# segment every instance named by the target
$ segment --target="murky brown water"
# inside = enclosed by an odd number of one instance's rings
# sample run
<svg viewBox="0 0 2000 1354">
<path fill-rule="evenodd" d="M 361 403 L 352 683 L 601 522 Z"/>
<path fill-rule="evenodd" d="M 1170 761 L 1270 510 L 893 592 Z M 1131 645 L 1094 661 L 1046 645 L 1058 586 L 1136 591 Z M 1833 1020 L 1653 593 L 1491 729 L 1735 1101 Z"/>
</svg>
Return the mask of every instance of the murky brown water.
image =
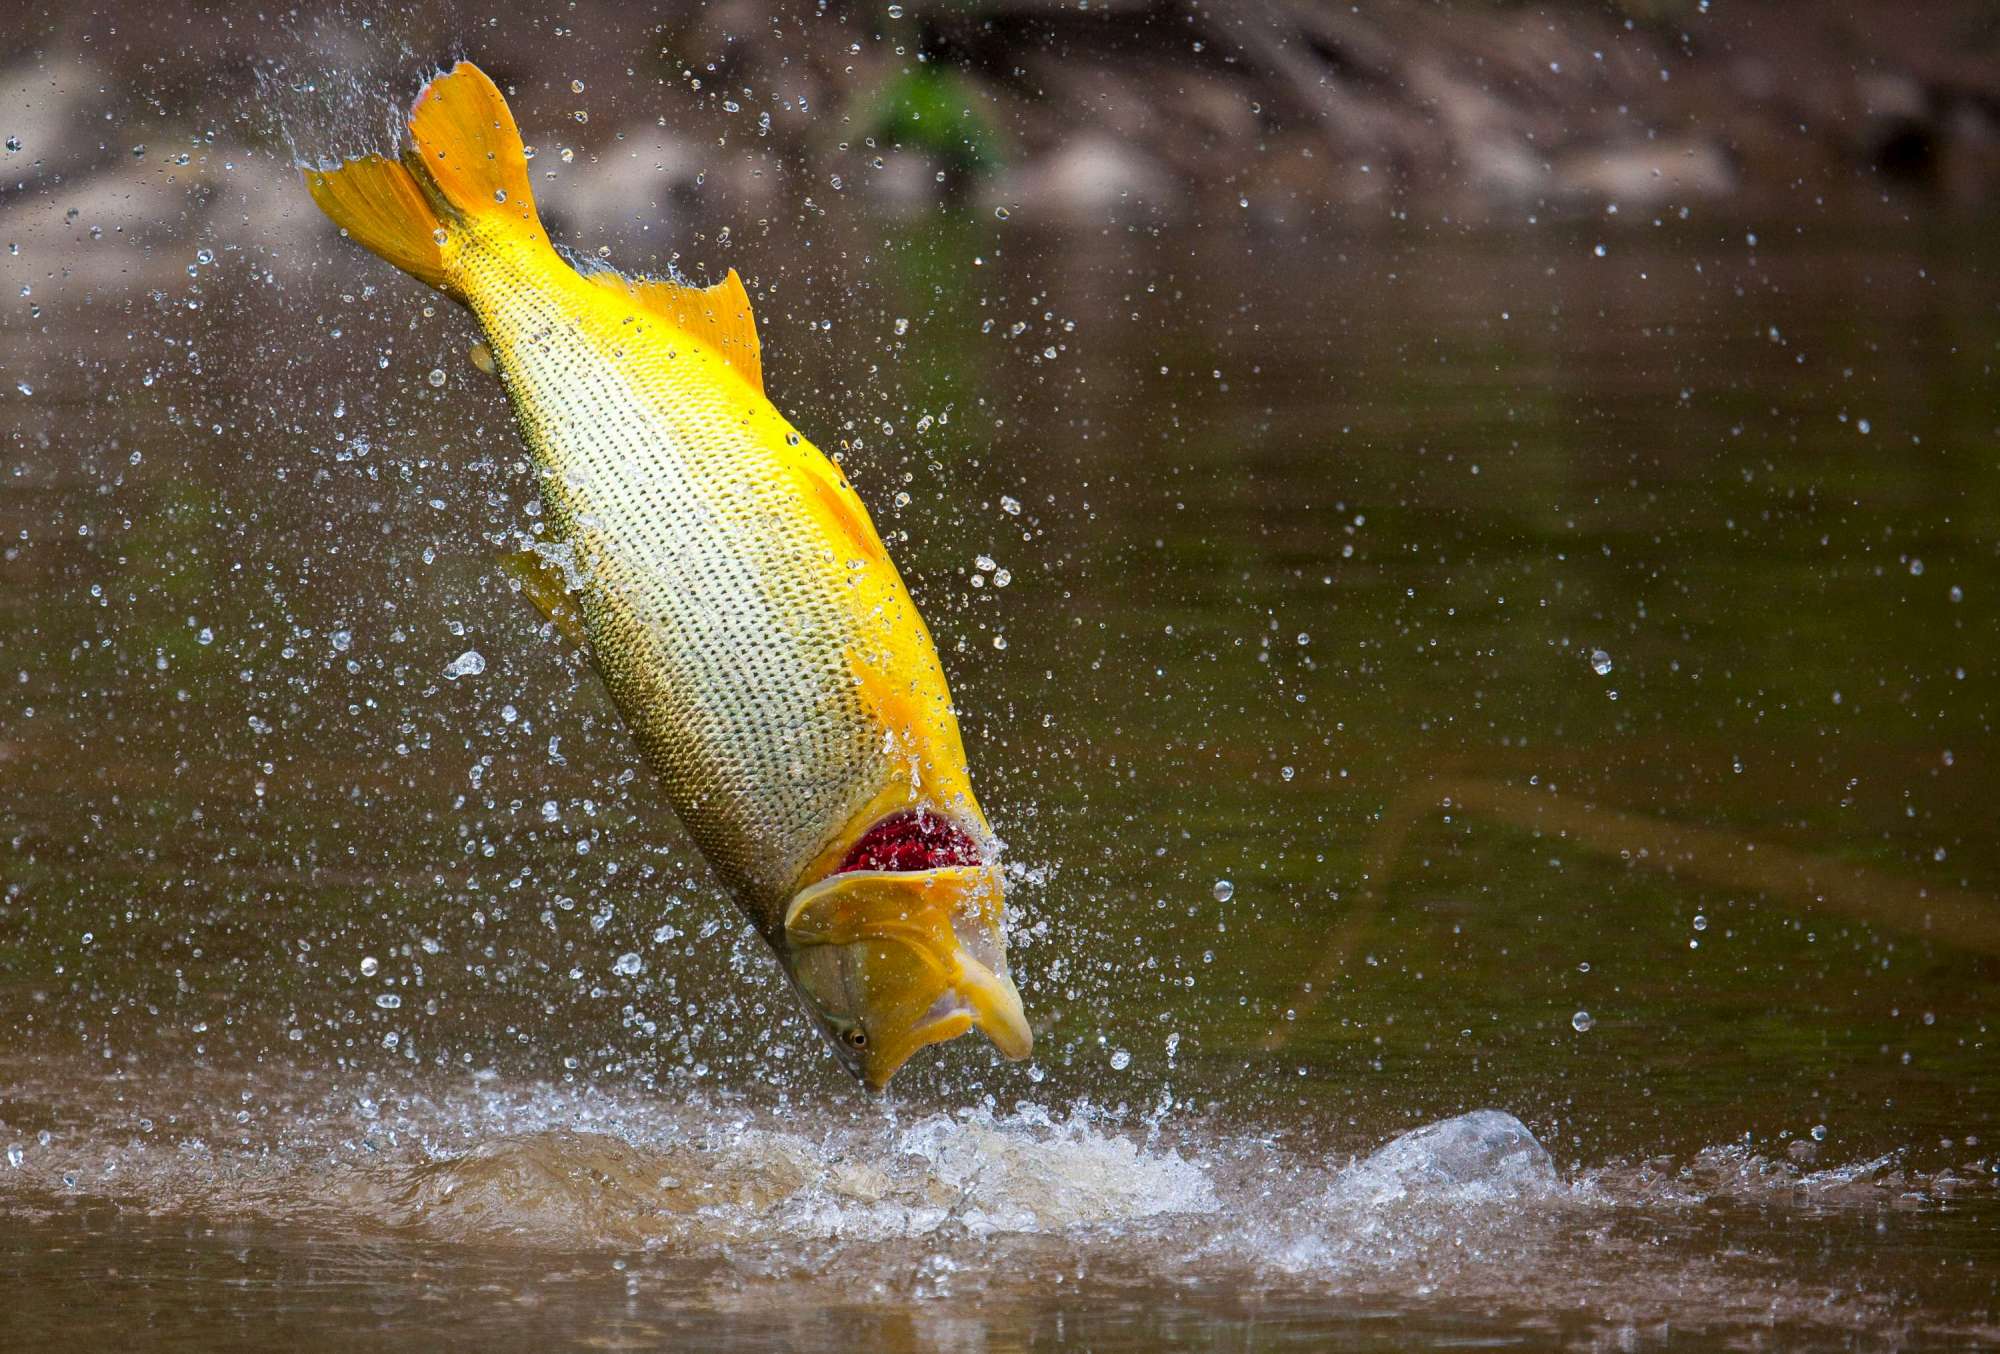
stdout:
<svg viewBox="0 0 2000 1354">
<path fill-rule="evenodd" d="M 845 199 L 767 207 L 763 230 L 714 203 L 673 224 L 759 286 L 772 393 L 856 473 L 945 648 L 983 794 L 1017 866 L 1018 963 L 1040 1056 L 1015 1069 L 967 1039 L 908 1069 L 882 1104 L 847 1085 L 673 824 L 592 678 L 544 642 L 489 560 L 530 494 L 500 395 L 464 361 L 468 323 L 321 229 L 270 156 L 217 139 L 189 162 L 100 166 L 1 199 L 0 508 L 0 1276 L 0 1344 L 334 1347 L 1387 1348 L 1447 1344 L 1957 1348 L 2000 1340 L 1993 981 L 2000 966 L 2000 672 L 2000 325 L 1990 233 L 1907 204 L 1768 224 L 1701 209 L 1465 229 L 1437 220 L 1054 234 L 965 214 L 884 219 Z M 1416 1125 L 1490 1105 L 1523 1118 L 1553 1154 L 1554 1179 L 1397 1173 L 1359 1158 Z"/>
</svg>

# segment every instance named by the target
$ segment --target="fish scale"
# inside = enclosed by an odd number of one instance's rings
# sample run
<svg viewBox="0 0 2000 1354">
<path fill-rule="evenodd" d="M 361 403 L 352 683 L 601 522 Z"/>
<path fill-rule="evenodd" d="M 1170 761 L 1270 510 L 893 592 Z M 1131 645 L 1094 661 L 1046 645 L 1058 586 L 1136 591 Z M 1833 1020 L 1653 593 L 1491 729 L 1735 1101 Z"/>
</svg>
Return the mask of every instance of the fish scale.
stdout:
<svg viewBox="0 0 2000 1354">
<path fill-rule="evenodd" d="M 507 562 L 525 592 L 564 635 L 583 645 L 671 804 L 720 879 L 766 939 L 838 1057 L 877 1088 L 917 1049 L 979 1027 L 1012 1059 L 1027 1056 L 1033 1041 L 1007 968 L 999 846 L 971 790 L 960 732 L 934 644 L 862 503 L 839 470 L 793 428 L 766 398 L 750 301 L 734 271 L 713 288 L 576 269 L 555 252 L 536 215 L 520 136 L 500 92 L 478 68 L 463 63 L 428 84 L 411 111 L 412 147 L 398 160 L 373 155 L 305 173 L 314 200 L 352 236 L 390 262 L 466 304 L 477 319 L 533 460 L 546 509 L 539 546 Z M 558 576 L 548 550 L 568 551 Z"/>
<path fill-rule="evenodd" d="M 584 567 L 582 597 L 598 668 L 675 809 L 725 882 L 752 899 L 761 926 L 774 926 L 806 867 L 885 782 L 882 730 L 872 728 L 841 655 L 868 642 L 834 594 L 846 581 L 824 547 L 792 528 L 796 514 L 752 418 L 734 419 L 694 351 L 619 370 L 604 359 L 634 325 L 600 333 L 527 285 L 497 247 L 469 246 L 465 286 L 475 314 L 496 338 L 495 356 L 535 462 L 555 535 L 575 547 Z"/>
</svg>

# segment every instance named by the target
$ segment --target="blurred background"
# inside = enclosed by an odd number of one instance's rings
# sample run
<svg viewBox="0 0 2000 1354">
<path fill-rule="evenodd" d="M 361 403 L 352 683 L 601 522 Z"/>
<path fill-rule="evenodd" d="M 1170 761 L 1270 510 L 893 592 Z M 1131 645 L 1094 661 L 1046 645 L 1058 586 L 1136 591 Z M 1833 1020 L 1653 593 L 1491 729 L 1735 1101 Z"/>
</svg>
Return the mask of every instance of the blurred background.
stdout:
<svg viewBox="0 0 2000 1354">
<path fill-rule="evenodd" d="M 802 1246 L 890 1304 L 789 1336 L 976 1349 L 1247 1341 L 1244 1289 L 1285 1293 L 1287 1329 L 1370 1342 L 1320 1301 L 1362 1295 L 1430 1333 L 1635 1347 L 1667 1327 L 1918 1347 L 1996 1328 L 1994 979 L 2000 976 L 2000 386 L 2000 12 L 1986 2 L 1157 2 L 273 7 L 159 2 L 23 9 L 0 67 L 0 1142 L 0 1202 L 40 1221 L 3 1254 L 55 1296 L 24 1318 L 77 1334 L 58 1250 L 143 1275 L 115 1218 L 233 1217 L 277 1290 L 318 1278 L 403 1312 L 410 1252 L 371 1250 L 329 1279 L 297 1229 L 481 1244 L 517 1232 L 702 1257 L 701 1277 L 647 1269 L 648 1293 L 738 1294 L 703 1338 L 750 1329 L 745 1305 Z M 471 320 L 338 236 L 300 190 L 297 164 L 387 148 L 423 79 L 467 56 L 509 92 L 552 233 L 577 256 L 706 282 L 735 266 L 754 297 L 773 400 L 854 476 L 940 641 L 983 798 L 1012 860 L 1015 958 L 1039 1047 L 1022 1068 L 965 1039 L 906 1069 L 886 1109 L 851 1089 L 678 828 L 589 670 L 547 644 L 492 562 L 535 492 L 501 391 L 466 359 Z M 938 1325 L 933 1297 L 962 1234 L 857 1254 L 813 1228 L 677 1232 L 659 1145 L 826 1123 L 809 1178 L 720 1147 L 717 1196 L 800 1210 L 854 1157 L 903 1182 L 908 1122 L 985 1115 L 1002 1143 L 1116 1142 L 1044 1179 L 1014 1163 L 921 1178 L 1050 1236 L 1200 1214 L 1141 1242 L 1034 1242 L 1027 1258 L 1079 1274 L 1073 1307 L 988 1276 L 986 1324 Z M 1586 1223 L 1448 1220 L 1471 1259 L 1396 1248 L 1421 1228 L 1291 1218 L 1331 1163 L 1418 1124 L 1486 1105 L 1520 1114 L 1599 1213 Z M 433 1173 L 520 1134 L 547 1157 L 458 1208 Z M 467 1329 L 516 1261 L 422 1253 Z M 545 1310 L 551 1331 L 605 1300 L 590 1259 Z M 167 1225 L 199 1292 L 237 1262 Z M 585 1206 L 554 1183 L 588 1176 L 634 1191 Z M 282 1318 L 319 1340 L 346 1329 L 308 1301 Z M 642 1154 L 636 1165 L 550 1134 L 589 1131 Z M 195 1327 L 210 1348 L 252 1328 Z"/>
</svg>

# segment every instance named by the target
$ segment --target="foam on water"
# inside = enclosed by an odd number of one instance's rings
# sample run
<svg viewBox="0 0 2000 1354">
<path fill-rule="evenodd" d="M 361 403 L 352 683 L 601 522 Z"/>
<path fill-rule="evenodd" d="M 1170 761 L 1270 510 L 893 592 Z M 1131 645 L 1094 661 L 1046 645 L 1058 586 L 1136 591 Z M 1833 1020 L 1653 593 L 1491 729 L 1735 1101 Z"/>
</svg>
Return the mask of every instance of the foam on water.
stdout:
<svg viewBox="0 0 2000 1354">
<path fill-rule="evenodd" d="M 218 1076 L 206 1085 L 116 1075 L 16 1082 L 0 1123 L 0 1217 L 48 1217 L 68 1200 L 106 1199 L 125 1209 L 313 1227 L 341 1235 L 636 1256 L 635 1264 L 697 1266 L 704 1302 L 739 1303 L 760 1284 L 836 1297 L 924 1298 L 978 1290 L 994 1300 L 1033 1303 L 1055 1276 L 1109 1293 L 1163 1283 L 1178 1291 L 1366 1297 L 1369 1301 L 1511 1303 L 1531 1284 L 1541 1303 L 1639 1321 L 1667 1318 L 1698 1292 L 1708 1314 L 1854 1328 L 1886 1320 L 1894 1294 L 1772 1291 L 1738 1233 L 1708 1238 L 1720 1205 L 1745 1210 L 1910 1205 L 1983 1183 L 1905 1175 L 1891 1158 L 1825 1168 L 1726 1146 L 1685 1161 L 1597 1167 L 1565 1176 L 1518 1118 L 1489 1109 L 1442 1120 L 1350 1156 L 1321 1154 L 1257 1132 L 1115 1115 L 1087 1104 L 905 1115 L 864 1099 L 804 1110 L 715 1099 L 670 1102 L 633 1092 L 509 1083 L 497 1077 L 331 1088 L 320 1078 L 274 1084 Z"/>
</svg>

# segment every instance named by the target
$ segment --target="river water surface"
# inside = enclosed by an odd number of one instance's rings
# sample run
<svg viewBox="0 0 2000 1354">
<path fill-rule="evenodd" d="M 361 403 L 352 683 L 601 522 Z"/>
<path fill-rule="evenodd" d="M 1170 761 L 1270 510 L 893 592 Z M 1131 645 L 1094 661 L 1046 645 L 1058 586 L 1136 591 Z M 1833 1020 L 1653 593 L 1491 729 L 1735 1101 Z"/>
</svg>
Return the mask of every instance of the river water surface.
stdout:
<svg viewBox="0 0 2000 1354">
<path fill-rule="evenodd" d="M 738 265 L 758 298 L 772 396 L 853 473 L 932 623 L 962 708 L 976 781 L 1012 860 L 1017 972 L 1039 1042 L 1019 1067 L 970 1038 L 919 1057 L 881 1100 L 848 1084 L 677 827 L 589 670 L 548 643 L 492 562 L 534 497 L 502 397 L 465 358 L 470 321 L 322 227 L 273 154 L 209 145 L 39 184 L 1 204 L 0 594 L 0 1346 L 1203 1349 L 1453 1346 L 1955 1348 L 2000 1342 L 2000 1031 L 2000 743 L 2000 256 L 1991 232 L 1892 201 L 1765 222 L 1709 207 L 1456 224 L 1441 214 L 1056 231 L 962 207 L 908 217 L 788 199 L 733 234 L 691 214 L 684 267 Z M 1368 1154 L 1416 1126 L 1485 1107 L 1519 1116 L 1549 1151 L 1553 1174 L 1389 1168 Z"/>
</svg>

